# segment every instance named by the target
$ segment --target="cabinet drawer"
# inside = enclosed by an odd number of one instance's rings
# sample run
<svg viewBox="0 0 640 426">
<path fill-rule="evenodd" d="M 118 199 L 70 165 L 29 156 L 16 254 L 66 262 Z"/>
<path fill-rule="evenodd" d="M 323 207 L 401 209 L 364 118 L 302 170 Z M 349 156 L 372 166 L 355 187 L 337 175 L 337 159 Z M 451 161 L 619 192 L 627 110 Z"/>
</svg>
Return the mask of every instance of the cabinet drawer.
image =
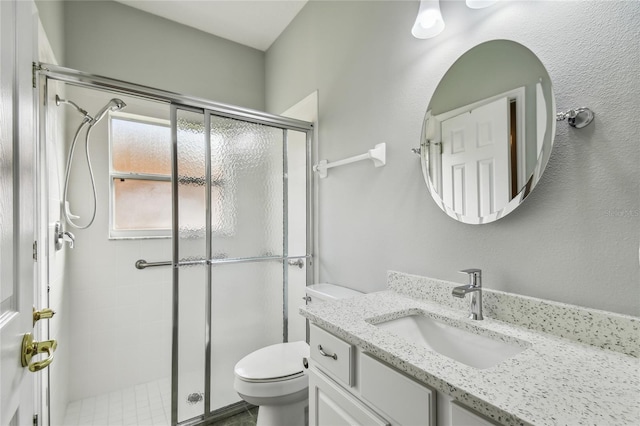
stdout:
<svg viewBox="0 0 640 426">
<path fill-rule="evenodd" d="M 316 326 L 311 323 L 310 330 L 310 347 L 311 359 L 323 370 L 348 386 L 353 386 L 354 380 L 354 364 L 353 360 L 354 352 L 354 347 L 350 344 Z"/>
<path fill-rule="evenodd" d="M 366 354 L 361 354 L 360 359 L 360 370 L 358 378 L 362 397 L 372 405 L 386 414 L 393 425 L 415 426 L 420 425 L 435 426 L 435 392 Z"/>
</svg>

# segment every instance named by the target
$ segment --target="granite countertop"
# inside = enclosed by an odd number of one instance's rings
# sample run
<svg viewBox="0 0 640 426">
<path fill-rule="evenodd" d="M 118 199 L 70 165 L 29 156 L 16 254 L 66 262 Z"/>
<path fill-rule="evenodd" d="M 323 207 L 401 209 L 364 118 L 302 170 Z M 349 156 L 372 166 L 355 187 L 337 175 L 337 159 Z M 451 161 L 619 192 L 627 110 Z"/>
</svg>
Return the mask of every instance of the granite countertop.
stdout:
<svg viewBox="0 0 640 426">
<path fill-rule="evenodd" d="M 468 311 L 450 308 L 434 301 L 411 298 L 392 290 L 388 290 L 333 302 L 314 304 L 301 308 L 301 314 L 317 325 L 428 385 L 504 425 L 640 425 L 640 361 L 637 357 L 575 341 L 492 318 L 476 321 L 467 318 Z M 503 340 L 519 341 L 527 347 L 524 351 L 492 367 L 484 369 L 473 368 L 376 327 L 375 323 L 416 313 L 422 313 L 480 334 Z"/>
</svg>

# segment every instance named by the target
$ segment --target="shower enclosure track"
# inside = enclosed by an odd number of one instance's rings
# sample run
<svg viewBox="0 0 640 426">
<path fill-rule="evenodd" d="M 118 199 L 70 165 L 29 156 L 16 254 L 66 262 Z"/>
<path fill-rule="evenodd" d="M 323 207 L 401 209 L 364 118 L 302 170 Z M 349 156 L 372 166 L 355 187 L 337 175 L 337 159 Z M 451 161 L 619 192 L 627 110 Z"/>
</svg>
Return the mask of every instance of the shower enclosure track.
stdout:
<svg viewBox="0 0 640 426">
<path fill-rule="evenodd" d="M 216 115 L 286 129 L 308 132 L 313 128 L 312 123 L 285 117 L 270 114 L 255 110 L 212 101 L 206 99 L 184 95 L 172 92 L 111 78 L 91 74 L 80 71 L 46 63 L 34 63 L 33 68 L 39 74 L 55 80 L 89 88 L 106 90 L 125 95 L 141 97 L 146 99 L 182 105 L 194 108 L 207 109 L 213 111 Z"/>
</svg>

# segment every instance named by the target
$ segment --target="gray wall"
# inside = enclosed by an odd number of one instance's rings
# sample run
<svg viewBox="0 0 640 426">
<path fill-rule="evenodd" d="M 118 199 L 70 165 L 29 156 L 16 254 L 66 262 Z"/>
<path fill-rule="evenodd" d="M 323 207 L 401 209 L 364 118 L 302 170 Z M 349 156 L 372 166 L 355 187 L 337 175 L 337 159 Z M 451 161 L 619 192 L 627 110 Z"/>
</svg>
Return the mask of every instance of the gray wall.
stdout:
<svg viewBox="0 0 640 426">
<path fill-rule="evenodd" d="M 59 63 L 63 63 L 65 54 L 64 41 L 64 1 L 58 0 L 35 0 L 39 15 L 41 21 L 54 55 Z"/>
<path fill-rule="evenodd" d="M 65 57 L 63 65 L 71 68 L 184 94 L 255 109 L 264 109 L 264 52 L 229 41 L 167 20 L 112 1 L 66 1 L 64 6 L 65 42 Z"/>
<path fill-rule="evenodd" d="M 361 153 L 381 142 L 387 142 L 387 165 L 376 170 L 368 161 L 330 170 L 328 178 L 319 182 L 319 210 L 320 280 L 341 283 L 367 292 L 384 289 L 387 269 L 460 282 L 467 279 L 455 271 L 473 266 L 484 269 L 484 285 L 494 289 L 640 316 L 639 242 L 640 228 L 640 158 L 638 101 L 640 94 L 639 2 L 501 2 L 485 10 L 470 10 L 461 2 L 441 2 L 446 28 L 436 39 L 416 40 L 410 33 L 418 8 L 417 2 L 400 1 L 392 2 L 310 2 L 266 54 L 267 109 L 279 113 L 316 89 L 319 93 L 319 158 L 333 160 Z M 423 115 L 441 77 L 460 55 L 475 45 L 493 39 L 511 39 L 531 49 L 546 66 L 554 84 L 558 110 L 587 105 L 596 112 L 596 123 L 580 131 L 559 122 L 552 156 L 542 180 L 524 204 L 507 217 L 486 226 L 463 225 L 449 218 L 433 203 L 423 183 L 419 159 L 409 151 L 419 143 Z"/>
</svg>

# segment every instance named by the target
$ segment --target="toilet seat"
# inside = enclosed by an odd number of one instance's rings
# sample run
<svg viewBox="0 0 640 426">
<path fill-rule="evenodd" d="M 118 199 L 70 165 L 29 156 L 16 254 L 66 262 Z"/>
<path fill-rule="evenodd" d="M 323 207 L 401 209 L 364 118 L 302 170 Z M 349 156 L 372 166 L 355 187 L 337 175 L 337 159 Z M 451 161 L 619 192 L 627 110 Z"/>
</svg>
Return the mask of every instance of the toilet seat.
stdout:
<svg viewBox="0 0 640 426">
<path fill-rule="evenodd" d="M 236 378 L 242 381 L 252 383 L 267 383 L 285 381 L 295 379 L 304 376 L 306 370 L 303 364 L 303 358 L 308 357 L 310 353 L 308 344 L 302 340 L 298 342 L 280 343 L 265 347 L 251 353 L 240 360 L 235 366 L 234 371 Z"/>
</svg>

